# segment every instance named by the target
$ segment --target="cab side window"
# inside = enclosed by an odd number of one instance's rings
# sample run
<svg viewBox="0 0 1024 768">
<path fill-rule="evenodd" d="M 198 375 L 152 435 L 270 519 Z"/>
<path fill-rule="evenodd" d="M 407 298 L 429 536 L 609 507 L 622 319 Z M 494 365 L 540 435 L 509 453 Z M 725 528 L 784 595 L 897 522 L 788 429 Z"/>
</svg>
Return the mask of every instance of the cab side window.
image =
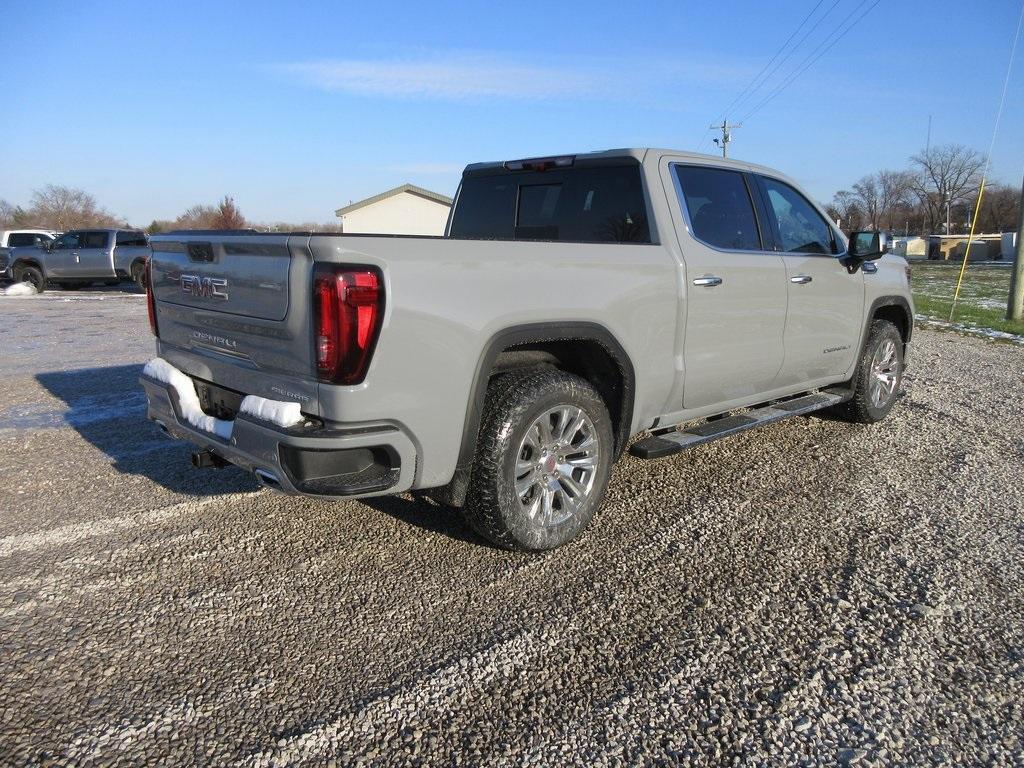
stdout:
<svg viewBox="0 0 1024 768">
<path fill-rule="evenodd" d="M 788 185 L 773 179 L 761 177 L 770 216 L 774 221 L 781 250 L 787 252 L 818 254 L 836 254 L 836 241 L 831 227 L 809 202 L 798 192 Z"/>
<path fill-rule="evenodd" d="M 675 171 L 684 199 L 693 235 L 702 242 L 717 248 L 731 250 L 761 250 L 762 246 L 752 201 L 745 180 L 740 172 L 724 169 L 698 166 L 676 165 Z"/>
<path fill-rule="evenodd" d="M 72 249 L 76 249 L 80 247 L 79 242 L 80 238 L 79 233 L 73 232 L 69 232 L 57 238 L 53 245 L 53 250 Z"/>
</svg>

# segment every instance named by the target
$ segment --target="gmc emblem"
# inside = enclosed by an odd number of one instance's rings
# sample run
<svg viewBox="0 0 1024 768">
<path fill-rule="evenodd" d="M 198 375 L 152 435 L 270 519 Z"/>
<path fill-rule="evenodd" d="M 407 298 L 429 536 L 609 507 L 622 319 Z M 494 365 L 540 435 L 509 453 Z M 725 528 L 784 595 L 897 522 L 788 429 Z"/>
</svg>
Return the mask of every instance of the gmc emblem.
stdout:
<svg viewBox="0 0 1024 768">
<path fill-rule="evenodd" d="M 227 280 L 223 278 L 217 278 L 186 274 L 181 274 L 180 279 L 181 289 L 184 294 L 200 298 L 208 299 L 213 298 L 224 300 L 228 300 L 227 285 Z"/>
</svg>

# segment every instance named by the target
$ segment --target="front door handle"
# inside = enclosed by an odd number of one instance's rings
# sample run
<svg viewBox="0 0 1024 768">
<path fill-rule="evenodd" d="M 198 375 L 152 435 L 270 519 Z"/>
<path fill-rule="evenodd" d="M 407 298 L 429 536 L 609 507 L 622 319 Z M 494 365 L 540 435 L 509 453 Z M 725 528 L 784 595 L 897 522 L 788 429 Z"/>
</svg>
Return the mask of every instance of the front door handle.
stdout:
<svg viewBox="0 0 1024 768">
<path fill-rule="evenodd" d="M 804 284 L 812 282 L 812 277 L 808 275 L 798 275 L 790 278 L 790 282 L 796 284 Z"/>
<path fill-rule="evenodd" d="M 723 281 L 722 278 L 715 276 L 707 276 L 699 278 L 693 280 L 693 285 L 704 287 L 712 287 L 720 285 Z"/>
</svg>

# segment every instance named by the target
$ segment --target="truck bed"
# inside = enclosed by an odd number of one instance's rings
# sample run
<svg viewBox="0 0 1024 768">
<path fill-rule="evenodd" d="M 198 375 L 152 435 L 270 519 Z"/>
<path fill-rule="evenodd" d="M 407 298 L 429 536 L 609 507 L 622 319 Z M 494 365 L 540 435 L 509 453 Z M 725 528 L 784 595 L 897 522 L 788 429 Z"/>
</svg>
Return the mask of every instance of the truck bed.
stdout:
<svg viewBox="0 0 1024 768">
<path fill-rule="evenodd" d="M 555 336 L 559 324 L 597 323 L 609 330 L 632 360 L 672 359 L 677 326 L 664 322 L 678 313 L 676 264 L 661 245 L 487 241 L 423 237 L 291 233 L 287 234 L 159 236 L 152 238 L 152 278 L 161 356 L 192 377 L 245 394 L 301 403 L 303 413 L 334 425 L 391 424 L 408 434 L 414 443 L 427 440 L 444 448 L 423 456 L 418 472 L 421 486 L 446 483 L 452 475 L 478 369 L 491 341 L 500 332 L 544 318 Z M 363 265 L 381 270 L 385 295 L 382 328 L 364 381 L 351 387 L 319 382 L 314 362 L 312 297 L 314 265 L 325 263 Z M 659 370 L 636 372 L 637 401 L 662 404 L 673 386 L 673 369 L 668 365 Z M 635 413 L 632 431 L 651 415 Z"/>
</svg>

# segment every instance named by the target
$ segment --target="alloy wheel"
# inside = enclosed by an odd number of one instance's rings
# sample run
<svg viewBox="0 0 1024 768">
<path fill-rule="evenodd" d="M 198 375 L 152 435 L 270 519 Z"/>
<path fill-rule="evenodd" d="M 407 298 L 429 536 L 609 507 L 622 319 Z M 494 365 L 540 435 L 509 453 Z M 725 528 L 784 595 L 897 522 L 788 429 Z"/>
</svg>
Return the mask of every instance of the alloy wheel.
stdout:
<svg viewBox="0 0 1024 768">
<path fill-rule="evenodd" d="M 883 408 L 894 396 L 899 378 L 900 364 L 896 344 L 891 338 L 887 338 L 879 345 L 874 354 L 872 360 L 869 383 L 869 393 L 871 401 L 875 408 Z"/>
<path fill-rule="evenodd" d="M 597 476 L 600 446 L 596 429 L 589 416 L 580 408 L 570 405 L 562 405 L 547 410 L 532 423 L 521 442 L 516 458 L 514 474 L 514 486 L 518 501 L 530 520 L 543 527 L 560 525 L 574 516 L 590 495 Z"/>
</svg>

